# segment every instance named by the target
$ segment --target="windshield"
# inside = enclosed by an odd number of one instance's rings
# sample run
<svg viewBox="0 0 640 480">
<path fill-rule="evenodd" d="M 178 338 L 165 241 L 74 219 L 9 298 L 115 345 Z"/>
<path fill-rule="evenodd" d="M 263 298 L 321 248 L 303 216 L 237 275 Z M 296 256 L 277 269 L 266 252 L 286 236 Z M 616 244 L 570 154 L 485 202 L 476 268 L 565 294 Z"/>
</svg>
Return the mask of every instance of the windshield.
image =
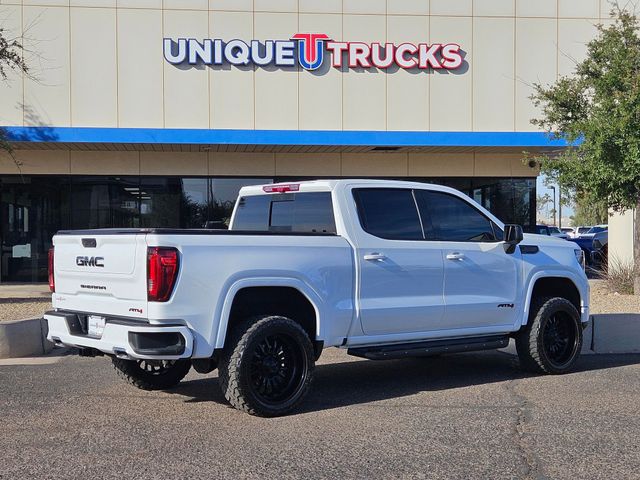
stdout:
<svg viewBox="0 0 640 480">
<path fill-rule="evenodd" d="M 581 233 L 586 233 L 593 227 L 581 227 L 578 229 L 578 233 L 583 234 Z"/>
<path fill-rule="evenodd" d="M 605 231 L 609 228 L 607 227 L 595 226 L 591 228 L 587 233 L 592 234 L 593 234 Z"/>
<path fill-rule="evenodd" d="M 557 227 L 552 226 L 548 227 L 550 232 L 553 234 L 562 233 L 558 227 Z"/>
</svg>

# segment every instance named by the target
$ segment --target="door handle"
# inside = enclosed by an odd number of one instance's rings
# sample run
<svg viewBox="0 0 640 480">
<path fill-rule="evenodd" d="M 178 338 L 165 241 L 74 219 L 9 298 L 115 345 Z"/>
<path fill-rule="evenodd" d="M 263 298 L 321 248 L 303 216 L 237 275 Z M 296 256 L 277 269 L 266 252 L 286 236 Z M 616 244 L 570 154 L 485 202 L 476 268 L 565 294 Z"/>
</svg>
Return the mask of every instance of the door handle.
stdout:
<svg viewBox="0 0 640 480">
<path fill-rule="evenodd" d="M 451 260 L 461 260 L 465 258 L 465 256 L 463 253 L 457 252 L 453 252 L 446 255 L 446 259 Z"/>
<path fill-rule="evenodd" d="M 386 259 L 385 255 L 381 253 L 374 252 L 374 253 L 364 255 L 364 260 L 369 261 L 382 261 Z"/>
</svg>

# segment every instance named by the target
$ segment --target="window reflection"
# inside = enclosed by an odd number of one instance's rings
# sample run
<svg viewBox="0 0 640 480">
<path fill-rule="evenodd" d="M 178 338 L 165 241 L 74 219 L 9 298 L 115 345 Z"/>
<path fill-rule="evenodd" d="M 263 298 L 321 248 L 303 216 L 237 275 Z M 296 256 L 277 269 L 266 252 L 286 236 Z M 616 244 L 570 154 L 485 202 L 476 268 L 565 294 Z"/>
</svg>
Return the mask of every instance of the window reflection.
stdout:
<svg viewBox="0 0 640 480">
<path fill-rule="evenodd" d="M 139 227 L 139 178 L 132 176 L 123 177 L 81 176 L 71 176 L 71 228 L 76 229 L 127 227 Z"/>
<path fill-rule="evenodd" d="M 209 228 L 228 228 L 231 216 L 239 191 L 243 186 L 258 185 L 269 183 L 273 183 L 274 179 L 258 178 L 217 178 L 209 180 L 211 192 L 211 208 L 210 213 Z"/>
</svg>

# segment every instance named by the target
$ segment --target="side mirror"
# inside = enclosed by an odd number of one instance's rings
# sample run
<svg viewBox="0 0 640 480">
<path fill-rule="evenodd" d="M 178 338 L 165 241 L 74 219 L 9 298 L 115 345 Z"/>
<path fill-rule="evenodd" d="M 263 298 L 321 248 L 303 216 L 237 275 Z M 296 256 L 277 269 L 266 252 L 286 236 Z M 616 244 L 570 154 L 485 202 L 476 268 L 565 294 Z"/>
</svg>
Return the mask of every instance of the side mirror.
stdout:
<svg viewBox="0 0 640 480">
<path fill-rule="evenodd" d="M 524 238 L 524 235 L 522 226 L 514 224 L 506 224 L 504 228 L 504 239 L 506 244 L 509 245 L 514 246 L 522 242 Z"/>
</svg>

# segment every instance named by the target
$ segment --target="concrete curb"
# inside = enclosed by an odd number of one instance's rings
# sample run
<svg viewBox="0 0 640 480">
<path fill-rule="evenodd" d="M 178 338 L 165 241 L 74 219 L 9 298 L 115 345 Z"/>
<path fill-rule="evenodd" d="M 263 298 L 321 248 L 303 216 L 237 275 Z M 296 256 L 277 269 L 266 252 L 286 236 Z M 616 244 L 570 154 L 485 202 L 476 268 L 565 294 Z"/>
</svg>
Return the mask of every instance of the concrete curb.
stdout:
<svg viewBox="0 0 640 480">
<path fill-rule="evenodd" d="M 596 314 L 591 316 L 589 323 L 583 334 L 583 346 L 581 354 L 640 354 L 640 314 L 626 314 Z M 517 355 L 513 339 L 508 346 L 500 350 L 508 354 Z"/>
<path fill-rule="evenodd" d="M 582 354 L 629 354 L 640 353 L 640 314 L 626 313 L 624 314 L 596 314 L 591 316 L 589 324 L 585 330 Z M 53 344 L 46 339 L 48 328 L 47 321 L 41 318 L 0 322 L 0 359 L 24 357 L 42 355 L 51 351 Z M 508 353 L 515 354 L 513 341 L 511 345 L 503 350 Z"/>
<path fill-rule="evenodd" d="M 608 354 L 617 354 L 640 353 L 640 313 L 613 313 L 611 314 L 595 314 L 591 316 L 589 328 L 590 332 L 589 340 L 591 344 L 587 344 L 587 333 L 585 330 L 585 346 L 589 345 L 589 351 L 585 353 Z"/>
<path fill-rule="evenodd" d="M 48 328 L 47 321 L 41 318 L 0 322 L 0 359 L 11 358 L 25 357 L 45 354 L 51 351 L 53 344 L 46 339 Z"/>
</svg>

